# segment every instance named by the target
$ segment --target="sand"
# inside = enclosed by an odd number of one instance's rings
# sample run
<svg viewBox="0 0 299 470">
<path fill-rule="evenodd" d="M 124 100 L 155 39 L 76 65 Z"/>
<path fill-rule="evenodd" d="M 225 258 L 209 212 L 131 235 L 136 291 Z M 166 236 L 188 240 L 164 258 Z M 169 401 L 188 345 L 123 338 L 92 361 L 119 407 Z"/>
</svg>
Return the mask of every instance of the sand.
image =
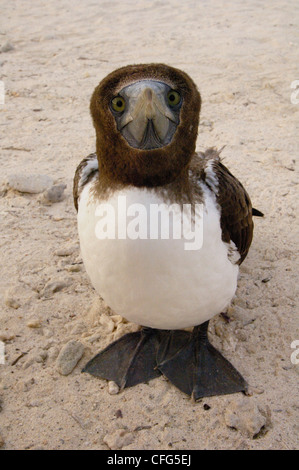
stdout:
<svg viewBox="0 0 299 470">
<path fill-rule="evenodd" d="M 298 295 L 298 272 L 296 268 L 298 241 L 297 209 L 298 177 L 296 162 L 299 148 L 298 137 L 299 97 L 292 83 L 298 78 L 298 30 L 299 6 L 297 1 L 275 0 L 271 2 L 249 1 L 128 1 L 1 1 L 0 54 L 0 77 L 5 87 L 5 104 L 1 104 L 1 192 L 0 339 L 5 347 L 5 364 L 0 364 L 0 446 L 5 449 L 298 449 L 298 365 L 291 363 L 292 342 L 299 339 L 297 299 Z M 95 150 L 95 136 L 89 113 L 89 100 L 94 87 L 106 74 L 123 65 L 140 62 L 163 62 L 185 70 L 199 86 L 203 101 L 197 145 L 199 151 L 211 146 L 225 147 L 222 153 L 223 161 L 246 186 L 255 207 L 264 212 L 266 217 L 255 221 L 254 240 L 248 257 L 241 268 L 237 293 L 229 312 L 231 320 L 228 324 L 220 315 L 211 321 L 211 340 L 234 364 L 252 385 L 252 396 L 235 395 L 207 398 L 195 404 L 161 377 L 117 394 L 112 384 L 81 373 L 82 365 L 112 340 L 138 327 L 126 322 L 109 310 L 97 296 L 90 284 L 81 261 L 72 195 L 72 180 L 76 166 L 84 156 Z M 24 175 L 48 175 L 57 184 L 67 184 L 62 202 L 49 203 L 37 194 L 26 194 L 7 188 L 4 181 L 15 172 Z M 83 356 L 70 375 L 61 375 L 57 369 L 57 355 L 70 340 L 84 345 Z"/>
</svg>

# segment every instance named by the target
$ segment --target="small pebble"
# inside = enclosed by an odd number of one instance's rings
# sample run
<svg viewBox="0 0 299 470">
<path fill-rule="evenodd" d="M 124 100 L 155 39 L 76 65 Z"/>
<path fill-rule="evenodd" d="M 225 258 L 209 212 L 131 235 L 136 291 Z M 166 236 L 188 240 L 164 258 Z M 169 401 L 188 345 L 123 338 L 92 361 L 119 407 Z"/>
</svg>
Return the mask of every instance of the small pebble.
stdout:
<svg viewBox="0 0 299 470">
<path fill-rule="evenodd" d="M 82 269 L 81 265 L 77 264 L 73 264 L 75 265 L 69 265 L 65 267 L 66 270 L 70 272 L 80 272 Z"/>
<path fill-rule="evenodd" d="M 54 346 L 50 348 L 48 354 L 48 358 L 51 360 L 56 360 L 56 358 L 57 358 L 59 354 L 59 350 L 57 346 Z"/>
<path fill-rule="evenodd" d="M 239 431 L 240 431 L 243 436 L 253 439 L 262 429 L 267 423 L 267 418 L 266 413 L 261 410 L 256 404 L 252 402 L 250 398 L 240 400 L 232 402 L 228 407 L 225 412 L 224 416 L 226 425 Z"/>
<path fill-rule="evenodd" d="M 103 441 L 111 450 L 115 450 L 120 449 L 132 443 L 134 439 L 134 435 L 130 432 L 127 431 L 123 429 L 119 429 L 114 432 L 110 434 L 108 434 L 104 437 Z"/>
<path fill-rule="evenodd" d="M 53 179 L 46 175 L 29 175 L 17 174 L 13 174 L 8 177 L 7 181 L 10 187 L 13 189 L 23 193 L 27 193 L 36 194 L 44 192 L 47 189 L 53 184 Z"/>
<path fill-rule="evenodd" d="M 109 332 L 113 332 L 115 325 L 111 318 L 107 315 L 103 314 L 100 317 L 100 324 Z"/>
<path fill-rule="evenodd" d="M 0 448 L 2 448 L 3 447 L 5 443 L 3 438 L 0 434 Z"/>
<path fill-rule="evenodd" d="M 47 298 L 48 297 L 49 297 L 55 293 L 60 291 L 64 288 L 69 286 L 69 282 L 67 282 L 63 280 L 57 280 L 55 281 L 49 281 L 45 286 L 42 292 L 42 295 Z"/>
<path fill-rule="evenodd" d="M 80 248 L 78 244 L 74 244 L 76 245 L 67 246 L 59 249 L 55 251 L 54 252 L 55 255 L 61 257 L 66 257 L 71 255 Z"/>
<path fill-rule="evenodd" d="M 14 334 L 6 333 L 2 331 L 0 331 L 0 341 L 7 342 L 12 340 L 16 337 L 15 336 Z"/>
<path fill-rule="evenodd" d="M 0 51 L 2 53 L 10 52 L 10 51 L 14 50 L 14 47 L 11 42 L 7 42 L 1 46 Z"/>
<path fill-rule="evenodd" d="M 60 374 L 65 376 L 70 374 L 76 366 L 79 361 L 82 357 L 84 352 L 84 348 L 83 344 L 77 341 L 73 340 L 67 343 L 67 344 L 63 346 L 58 356 L 56 363 L 57 369 Z"/>
<path fill-rule="evenodd" d="M 40 328 L 41 326 L 41 322 L 40 320 L 36 318 L 34 318 L 30 319 L 27 323 L 27 327 L 35 329 L 36 328 Z"/>
<path fill-rule="evenodd" d="M 259 387 L 251 386 L 253 385 L 248 385 L 248 388 L 246 392 L 246 396 L 252 396 L 256 394 L 263 394 L 265 390 Z"/>
<path fill-rule="evenodd" d="M 58 184 L 60 185 L 55 185 L 44 191 L 39 201 L 45 204 L 50 204 L 60 202 L 64 199 L 64 190 L 68 187 L 64 184 Z"/>
<path fill-rule="evenodd" d="M 108 386 L 108 392 L 110 395 L 114 395 L 118 394 L 120 389 L 118 385 L 113 381 L 109 381 Z"/>
</svg>

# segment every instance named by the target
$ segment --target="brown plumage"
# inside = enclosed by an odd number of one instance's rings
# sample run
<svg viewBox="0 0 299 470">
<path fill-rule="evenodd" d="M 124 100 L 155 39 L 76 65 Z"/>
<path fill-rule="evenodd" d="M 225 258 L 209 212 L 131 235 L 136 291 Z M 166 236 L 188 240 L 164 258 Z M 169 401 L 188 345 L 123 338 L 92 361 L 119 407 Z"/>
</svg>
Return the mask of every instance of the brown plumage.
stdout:
<svg viewBox="0 0 299 470">
<path fill-rule="evenodd" d="M 216 194 L 216 199 L 220 209 L 221 217 L 222 240 L 228 244 L 232 239 L 238 250 L 240 257 L 237 264 L 241 264 L 247 255 L 252 241 L 253 233 L 252 208 L 251 202 L 247 192 L 241 184 L 220 161 L 219 153 L 213 149 L 208 149 L 203 155 L 205 164 L 203 166 L 201 172 L 201 177 L 209 187 L 205 170 L 208 162 L 212 160 L 212 166 L 216 177 L 218 181 L 218 191 Z"/>
<path fill-rule="evenodd" d="M 78 203 L 79 199 L 82 189 L 92 178 L 95 174 L 96 172 L 98 175 L 98 169 L 96 169 L 92 168 L 88 173 L 84 179 L 82 181 L 82 177 L 84 170 L 87 166 L 90 161 L 96 158 L 96 154 L 90 154 L 85 158 L 81 161 L 76 170 L 75 175 L 73 181 L 73 195 L 74 205 L 76 209 L 77 213 L 78 211 Z"/>
<path fill-rule="evenodd" d="M 110 182 L 152 187 L 167 184 L 179 177 L 187 166 L 194 153 L 198 127 L 201 102 L 200 95 L 195 85 L 189 76 L 177 69 L 161 64 L 153 64 L 145 65 L 141 64 L 124 67 L 117 70 L 108 75 L 96 88 L 91 99 L 90 109 L 96 132 L 96 150 L 99 162 L 100 176 L 104 184 Z M 125 86 L 131 83 L 148 78 L 166 83 L 175 89 L 179 89 L 183 99 L 183 103 L 180 114 L 180 122 L 173 139 L 166 147 L 149 150 L 142 150 L 131 147 L 117 129 L 114 117 L 108 108 L 113 97 Z"/>
</svg>

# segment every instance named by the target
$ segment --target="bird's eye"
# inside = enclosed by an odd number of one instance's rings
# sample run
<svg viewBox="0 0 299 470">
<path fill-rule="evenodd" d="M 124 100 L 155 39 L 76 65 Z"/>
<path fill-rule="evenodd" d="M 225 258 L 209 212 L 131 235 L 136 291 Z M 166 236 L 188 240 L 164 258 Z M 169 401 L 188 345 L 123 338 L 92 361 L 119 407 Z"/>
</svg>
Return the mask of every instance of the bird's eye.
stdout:
<svg viewBox="0 0 299 470">
<path fill-rule="evenodd" d="M 123 112 L 125 108 L 125 99 L 120 96 L 116 96 L 118 97 L 113 98 L 111 104 L 112 107 L 114 111 L 119 112 Z"/>
<path fill-rule="evenodd" d="M 172 90 L 167 94 L 167 98 L 168 104 L 169 106 L 173 107 L 179 104 L 181 100 L 181 96 L 180 95 L 177 91 Z"/>
</svg>

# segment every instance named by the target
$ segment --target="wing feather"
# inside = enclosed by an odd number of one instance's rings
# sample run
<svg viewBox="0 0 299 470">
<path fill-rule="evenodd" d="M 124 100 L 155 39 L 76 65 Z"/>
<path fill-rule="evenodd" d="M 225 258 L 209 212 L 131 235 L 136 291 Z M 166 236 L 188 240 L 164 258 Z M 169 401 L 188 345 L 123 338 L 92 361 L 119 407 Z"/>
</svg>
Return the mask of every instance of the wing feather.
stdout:
<svg viewBox="0 0 299 470">
<path fill-rule="evenodd" d="M 78 205 L 81 192 L 85 185 L 94 177 L 98 174 L 98 164 L 97 155 L 94 153 L 88 156 L 81 161 L 76 170 L 73 182 L 73 194 L 74 204 L 77 211 L 78 211 Z"/>
<path fill-rule="evenodd" d="M 219 152 L 214 149 L 209 149 L 204 153 L 199 154 L 202 164 L 201 177 L 214 193 L 221 212 L 221 219 L 222 238 L 224 242 L 229 243 L 233 241 L 238 251 L 240 256 L 237 264 L 241 264 L 247 255 L 252 241 L 253 233 L 252 208 L 251 202 L 248 194 L 243 186 L 221 162 Z"/>
</svg>

